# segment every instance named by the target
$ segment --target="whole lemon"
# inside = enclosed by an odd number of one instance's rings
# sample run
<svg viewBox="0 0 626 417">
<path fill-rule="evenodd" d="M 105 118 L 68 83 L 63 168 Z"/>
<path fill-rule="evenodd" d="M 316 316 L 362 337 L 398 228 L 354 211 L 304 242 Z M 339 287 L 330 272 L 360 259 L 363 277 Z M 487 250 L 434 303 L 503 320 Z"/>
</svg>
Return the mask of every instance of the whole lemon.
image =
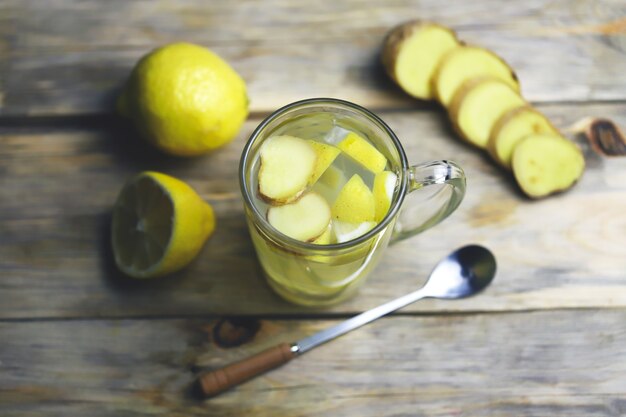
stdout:
<svg viewBox="0 0 626 417">
<path fill-rule="evenodd" d="M 117 104 L 120 113 L 132 119 L 137 128 L 147 140 L 165 152 L 181 156 L 192 156 L 202 154 L 215 149 L 231 141 L 237 134 L 248 114 L 248 100 L 244 81 L 223 59 L 204 47 L 187 43 L 174 43 L 156 49 L 140 59 L 134 68 Z"/>
</svg>

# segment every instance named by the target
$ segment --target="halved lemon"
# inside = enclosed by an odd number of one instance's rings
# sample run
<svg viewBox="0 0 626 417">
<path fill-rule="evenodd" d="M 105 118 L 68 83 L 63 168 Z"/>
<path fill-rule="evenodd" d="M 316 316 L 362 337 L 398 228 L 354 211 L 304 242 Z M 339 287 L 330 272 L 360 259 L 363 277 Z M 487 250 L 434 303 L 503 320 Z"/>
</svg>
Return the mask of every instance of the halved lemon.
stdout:
<svg viewBox="0 0 626 417">
<path fill-rule="evenodd" d="M 114 206 L 112 222 L 112 243 L 115 262 L 122 272 L 134 278 L 150 278 L 165 275 L 181 269 L 193 260 L 215 228 L 215 220 L 212 207 L 202 199 L 189 185 L 175 178 L 161 173 L 147 171 L 139 174 L 128 182 L 121 191 Z"/>
</svg>

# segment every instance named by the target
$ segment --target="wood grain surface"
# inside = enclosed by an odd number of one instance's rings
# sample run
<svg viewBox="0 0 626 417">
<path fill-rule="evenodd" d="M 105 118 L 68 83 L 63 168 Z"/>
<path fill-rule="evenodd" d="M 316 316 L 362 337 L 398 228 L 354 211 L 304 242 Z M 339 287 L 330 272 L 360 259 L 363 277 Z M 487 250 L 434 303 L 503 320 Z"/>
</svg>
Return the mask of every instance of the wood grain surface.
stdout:
<svg viewBox="0 0 626 417">
<path fill-rule="evenodd" d="M 110 0 L 0 0 L 0 417 L 277 416 L 569 416 L 626 416 L 626 158 L 606 156 L 575 131 L 585 116 L 609 118 L 626 131 L 626 7 L 623 0 L 488 0 L 292 1 Z M 293 100 L 327 95 L 350 100 L 376 111 L 399 136 L 412 163 L 451 158 L 464 167 L 468 178 L 468 196 L 455 214 L 433 230 L 390 247 L 383 260 L 357 296 L 340 305 L 318 310 L 292 306 L 275 296 L 263 281 L 245 225 L 237 178 L 238 161 L 245 140 L 266 114 Z M 587 168 L 582 180 L 570 192 L 533 202 L 520 194 L 513 179 L 482 153 L 456 139 L 441 108 L 407 98 L 384 75 L 378 56 L 384 34 L 395 24 L 414 18 L 430 19 L 453 27 L 465 41 L 494 49 L 517 70 L 524 95 L 584 150 Z M 219 52 L 247 80 L 252 115 L 232 144 L 207 156 L 185 160 L 162 155 L 138 139 L 134 129 L 112 114 L 113 102 L 136 60 L 156 46 L 175 41 L 195 42 Z M 182 272 L 162 279 L 139 282 L 122 276 L 113 265 L 109 240 L 110 209 L 125 180 L 144 169 L 158 170 L 186 180 L 216 209 L 218 229 L 194 262 Z M 433 265 L 453 248 L 472 242 L 493 249 L 500 265 L 493 286 L 478 298 L 452 302 L 426 300 L 312 351 L 288 365 L 207 402 L 195 397 L 191 385 L 198 372 L 217 368 L 281 342 L 290 342 L 334 324 L 338 320 L 413 290 L 422 284 Z"/>
<path fill-rule="evenodd" d="M 166 415 L 173 417 L 192 416 L 385 416 L 573 416 L 623 416 L 626 412 L 626 362 L 613 360 L 626 354 L 625 311 L 579 311 L 574 322 L 569 311 L 432 317 L 396 317 L 381 320 L 311 352 L 274 371 L 208 401 L 195 398 L 191 388 L 194 375 L 201 370 L 217 368 L 257 352 L 281 340 L 288 342 L 333 324 L 328 321 L 243 321 L 223 324 L 215 332 L 216 322 L 201 320 L 115 320 L 0 323 L 0 370 L 0 414 L 4 417 L 20 417 L 37 415 L 75 417 Z M 238 346 L 224 347 L 223 338 L 256 328 L 252 341 Z"/>
<path fill-rule="evenodd" d="M 314 4 L 274 0 L 262 2 L 240 1 L 235 4 L 197 0 L 173 1 L 135 1 L 21 0 L 4 2 L 0 34 L 0 114 L 15 116 L 34 115 L 42 116 L 110 112 L 114 98 L 137 59 L 150 50 L 165 43 L 184 40 L 208 46 L 229 61 L 248 83 L 252 112 L 267 112 L 297 99 L 324 96 L 340 97 L 378 109 L 414 106 L 413 101 L 399 92 L 383 74 L 378 57 L 384 34 L 394 25 L 412 18 L 432 19 L 455 28 L 463 40 L 491 48 L 506 59 L 518 73 L 525 96 L 534 101 L 601 101 L 626 99 L 626 36 L 626 8 L 622 0 L 540 0 L 509 2 L 483 0 L 479 2 L 426 0 L 396 0 L 389 2 L 342 1 L 324 0 Z"/>
<path fill-rule="evenodd" d="M 409 311 L 496 311 L 576 307 L 626 307 L 626 236 L 623 209 L 626 205 L 626 162 L 621 158 L 600 157 L 585 146 L 588 169 L 580 183 L 570 192 L 541 201 L 530 201 L 520 194 L 512 178 L 484 155 L 455 138 L 442 111 L 393 111 L 381 115 L 401 138 L 410 161 L 417 163 L 435 159 L 454 159 L 466 169 L 469 193 L 456 214 L 434 229 L 389 248 L 383 261 L 356 298 L 327 310 L 306 309 L 283 302 L 270 291 L 263 280 L 246 230 L 237 178 L 238 159 L 245 139 L 259 120 L 248 121 L 237 141 L 206 157 L 189 160 L 174 159 L 157 153 L 137 139 L 132 129 L 113 118 L 94 119 L 84 127 L 66 126 L 8 129 L 0 135 L 0 229 L 0 268 L 6 276 L 0 283 L 0 318 L 168 316 L 207 314 L 271 314 L 349 312 L 369 308 L 421 286 L 433 265 L 455 247 L 474 242 L 490 247 L 501 262 L 494 287 L 480 297 L 457 302 L 427 301 L 409 307 Z M 174 276 L 147 282 L 125 278 L 113 267 L 109 245 L 109 219 L 111 207 L 126 178 L 146 169 L 160 170 L 187 181 L 215 208 L 218 220 L 216 232 L 192 266 Z M 604 116 L 626 126 L 626 105 L 555 105 L 539 107 L 562 129 L 586 115 Z"/>
</svg>

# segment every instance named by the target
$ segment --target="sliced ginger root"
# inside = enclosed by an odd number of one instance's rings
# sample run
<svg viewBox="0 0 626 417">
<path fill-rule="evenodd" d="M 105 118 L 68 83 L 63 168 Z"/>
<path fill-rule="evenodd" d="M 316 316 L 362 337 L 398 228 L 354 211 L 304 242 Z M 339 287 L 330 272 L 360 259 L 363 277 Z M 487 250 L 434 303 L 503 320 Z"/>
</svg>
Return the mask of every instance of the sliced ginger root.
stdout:
<svg viewBox="0 0 626 417">
<path fill-rule="evenodd" d="M 325 231 L 318 237 L 311 242 L 318 245 L 326 245 L 331 243 L 333 234 L 332 225 L 332 221 L 327 227 Z"/>
<path fill-rule="evenodd" d="M 435 98 L 431 80 L 440 59 L 446 52 L 458 46 L 458 41 L 455 33 L 448 28 L 434 23 L 428 22 L 411 21 L 396 27 L 390 32 L 385 40 L 382 55 L 382 62 L 388 74 L 405 92 L 419 99 L 429 100 Z"/>
<path fill-rule="evenodd" d="M 575 144 L 559 135 L 542 133 L 529 135 L 520 141 L 514 149 L 512 160 L 513 173 L 519 186 L 525 194 L 532 198 L 540 198 L 566 190 L 573 186 L 581 176 L 584 170 L 585 162 L 581 151 Z"/>
<path fill-rule="evenodd" d="M 503 114 L 511 109 L 524 106 L 526 103 L 517 91 L 499 79 L 490 76 L 484 77 L 480 76 L 466 81 L 456 93 L 449 108 L 449 116 L 455 129 L 463 139 L 480 148 L 485 149 L 492 129 L 496 122 Z"/>
<path fill-rule="evenodd" d="M 310 143 L 300 138 L 285 135 L 272 137 L 266 140 L 260 151 L 260 167 L 258 177 L 258 187 L 261 198 L 270 204 L 275 205 L 286 204 L 297 199 L 307 187 L 316 167 L 317 159 L 317 153 Z"/>
<path fill-rule="evenodd" d="M 558 131 L 543 114 L 530 106 L 526 106 L 512 109 L 503 114 L 498 120 L 493 127 L 487 145 L 487 150 L 496 162 L 506 168 L 511 168 L 511 160 L 514 148 L 523 138 L 531 134 L 545 133 L 558 135 Z"/>
<path fill-rule="evenodd" d="M 490 76 L 498 79 L 519 93 L 519 83 L 516 75 L 509 65 L 501 58 L 491 51 L 480 47 L 462 45 L 447 52 L 441 59 L 432 78 L 432 87 L 435 94 L 440 103 L 447 107 L 450 105 L 455 94 L 464 82 L 478 76 Z"/>
<path fill-rule="evenodd" d="M 584 169 L 584 159 L 580 150 L 561 135 L 546 117 L 533 108 L 521 97 L 519 81 L 514 71 L 503 59 L 493 52 L 477 46 L 469 46 L 458 40 L 454 32 L 444 27 L 430 23 L 410 22 L 392 29 L 386 39 L 382 59 L 388 74 L 405 92 L 417 98 L 428 99 L 436 98 L 447 110 L 453 126 L 461 138 L 479 148 L 484 149 L 502 166 L 512 170 L 522 190 L 533 199 L 568 189 L 578 180 Z M 381 221 L 389 209 L 391 198 L 388 187 L 380 175 L 387 174 L 382 170 L 372 170 L 376 175 L 373 190 L 375 205 L 375 221 Z M 607 137 L 616 138 L 620 136 L 613 127 L 600 145 L 591 142 L 598 152 L 608 154 L 618 154 L 626 148 L 623 140 L 613 140 L 610 145 L 605 145 Z M 356 225 L 348 223 L 342 226 L 348 237 Z M 337 220 L 332 221 L 336 230 Z"/>
<path fill-rule="evenodd" d="M 374 221 L 375 217 L 375 202 L 373 194 L 358 174 L 354 174 L 344 186 L 339 193 L 332 207 L 332 217 L 337 220 L 350 223 L 358 223 Z"/>
<path fill-rule="evenodd" d="M 280 206 L 270 207 L 267 213 L 267 218 L 270 224 L 280 232 L 292 238 L 306 242 L 312 242 L 321 237 L 327 230 L 331 220 L 331 210 L 326 200 L 317 193 L 311 192 L 303 196 L 297 201 L 293 203 Z"/>
</svg>

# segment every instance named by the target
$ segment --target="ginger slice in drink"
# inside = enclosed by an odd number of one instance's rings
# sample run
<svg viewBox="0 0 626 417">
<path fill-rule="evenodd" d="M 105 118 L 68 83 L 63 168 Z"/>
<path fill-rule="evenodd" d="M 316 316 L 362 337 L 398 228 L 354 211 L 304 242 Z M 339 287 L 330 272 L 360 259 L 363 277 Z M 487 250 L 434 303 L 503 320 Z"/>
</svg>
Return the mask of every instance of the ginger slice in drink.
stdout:
<svg viewBox="0 0 626 417">
<path fill-rule="evenodd" d="M 260 151 L 260 166 L 258 176 L 258 185 L 260 197 L 271 205 L 277 205 L 286 204 L 299 198 L 306 188 L 314 172 L 317 160 L 317 154 L 314 148 L 305 140 L 292 136 L 285 135 L 271 137 L 265 141 Z"/>
<path fill-rule="evenodd" d="M 326 229 L 319 237 L 312 241 L 312 243 L 320 245 L 325 245 L 330 244 L 332 239 L 333 233 L 331 225 L 332 223 L 328 225 Z"/>
<path fill-rule="evenodd" d="M 306 242 L 313 242 L 321 236 L 327 231 L 331 218 L 331 211 L 329 206 L 325 199 L 316 193 L 312 192 L 306 194 L 295 202 L 284 205 L 271 207 L 268 209 L 267 218 L 270 224 L 280 232 L 294 239 Z"/>
</svg>

